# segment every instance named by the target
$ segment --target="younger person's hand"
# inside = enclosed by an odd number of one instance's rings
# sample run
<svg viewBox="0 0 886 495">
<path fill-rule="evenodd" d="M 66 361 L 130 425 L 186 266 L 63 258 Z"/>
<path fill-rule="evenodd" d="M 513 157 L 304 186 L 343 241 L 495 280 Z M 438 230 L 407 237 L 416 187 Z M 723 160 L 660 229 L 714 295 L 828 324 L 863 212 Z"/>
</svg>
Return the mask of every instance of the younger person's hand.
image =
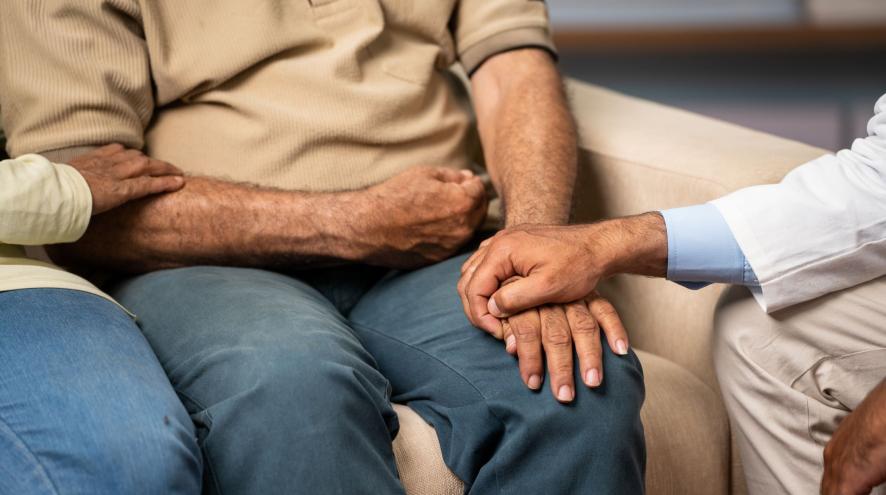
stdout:
<svg viewBox="0 0 886 495">
<path fill-rule="evenodd" d="M 72 159 L 67 163 L 78 170 L 89 186 L 93 199 L 93 216 L 102 213 L 134 200 L 151 195 L 176 191 L 184 186 L 183 172 L 171 164 L 145 156 L 141 151 L 126 149 L 120 144 L 111 144 Z"/>
<path fill-rule="evenodd" d="M 567 226 L 525 226 L 508 229 L 485 241 L 474 255 L 464 263 L 458 287 L 468 319 L 476 326 L 500 338 L 502 331 L 500 319 L 533 307 L 551 303 L 567 303 L 583 299 L 595 289 L 600 280 L 618 273 L 664 276 L 667 268 L 667 238 L 663 220 L 657 212 L 585 225 Z M 514 277 L 520 277 L 512 283 L 503 284 Z"/>
</svg>

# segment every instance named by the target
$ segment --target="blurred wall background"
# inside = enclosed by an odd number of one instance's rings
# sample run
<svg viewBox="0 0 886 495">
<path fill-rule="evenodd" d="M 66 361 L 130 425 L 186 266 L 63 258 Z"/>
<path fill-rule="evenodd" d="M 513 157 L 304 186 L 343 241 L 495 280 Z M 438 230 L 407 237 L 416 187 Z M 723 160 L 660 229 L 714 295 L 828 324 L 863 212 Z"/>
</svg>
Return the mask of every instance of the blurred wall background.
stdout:
<svg viewBox="0 0 886 495">
<path fill-rule="evenodd" d="M 831 149 L 846 147 L 853 138 L 866 135 L 865 126 L 878 96 L 886 93 L 886 0 L 547 0 L 561 57 L 561 69 L 569 76 L 628 93 Z"/>
</svg>

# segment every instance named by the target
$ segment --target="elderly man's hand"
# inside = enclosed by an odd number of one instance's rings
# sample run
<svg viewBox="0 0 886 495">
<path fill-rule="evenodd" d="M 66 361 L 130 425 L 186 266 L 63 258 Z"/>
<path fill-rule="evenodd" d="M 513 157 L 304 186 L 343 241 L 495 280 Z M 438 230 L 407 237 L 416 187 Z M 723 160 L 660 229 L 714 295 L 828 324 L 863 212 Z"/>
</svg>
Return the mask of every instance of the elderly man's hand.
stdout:
<svg viewBox="0 0 886 495">
<path fill-rule="evenodd" d="M 821 495 L 860 495 L 870 493 L 874 487 L 886 482 L 886 379 L 867 396 L 856 410 L 845 418 L 824 450 L 824 474 L 821 486 Z"/>
<path fill-rule="evenodd" d="M 542 387 L 546 362 L 549 378 L 550 390 L 556 399 L 565 403 L 571 402 L 575 396 L 573 346 L 578 357 L 582 380 L 587 387 L 597 387 L 602 383 L 603 373 L 600 335 L 601 327 L 605 332 L 609 344 L 616 353 L 623 355 L 627 353 L 628 343 L 627 334 L 615 310 L 609 302 L 594 293 L 588 298 L 567 304 L 545 305 L 518 313 L 502 320 L 502 337 L 505 342 L 507 352 L 518 357 L 519 368 L 523 382 L 534 391 Z"/>
<path fill-rule="evenodd" d="M 413 268 L 443 260 L 451 256 L 470 239 L 485 217 L 487 204 L 486 188 L 481 180 L 469 171 L 437 167 L 417 167 L 408 170 L 384 182 L 366 190 L 354 214 L 357 233 L 349 241 L 362 244 L 363 260 L 368 263 L 397 268 Z"/>
<path fill-rule="evenodd" d="M 79 171 L 87 183 L 93 196 L 93 216 L 102 213 L 127 203 L 150 195 L 176 191 L 184 186 L 183 172 L 168 163 L 145 156 L 141 151 L 126 149 L 120 144 L 111 144 L 72 159 L 67 163 Z"/>
</svg>

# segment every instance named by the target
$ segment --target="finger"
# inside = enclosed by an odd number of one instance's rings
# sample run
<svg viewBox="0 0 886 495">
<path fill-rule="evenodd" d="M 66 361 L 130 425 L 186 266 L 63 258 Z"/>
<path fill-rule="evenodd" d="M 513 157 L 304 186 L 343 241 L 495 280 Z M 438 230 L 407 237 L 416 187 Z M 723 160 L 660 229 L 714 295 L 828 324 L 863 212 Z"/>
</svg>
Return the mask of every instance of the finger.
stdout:
<svg viewBox="0 0 886 495">
<path fill-rule="evenodd" d="M 491 314 L 489 310 L 489 298 L 491 294 L 498 290 L 501 283 L 515 274 L 506 256 L 502 256 L 501 252 L 494 250 L 489 250 L 482 259 L 468 282 L 465 290 L 468 305 L 472 320 L 480 327 L 486 329 L 491 333 L 500 327 L 499 318 Z"/>
<path fill-rule="evenodd" d="M 121 164 L 133 160 L 141 158 L 147 158 L 141 151 L 132 149 L 125 149 L 108 157 L 108 159 L 114 164 Z"/>
<path fill-rule="evenodd" d="M 544 374 L 541 338 L 541 325 L 538 311 L 533 309 L 508 318 L 508 323 L 515 338 L 519 368 L 522 380 L 531 390 L 539 390 L 542 384 Z"/>
<path fill-rule="evenodd" d="M 591 297 L 588 303 L 589 309 L 591 314 L 602 327 L 611 350 L 618 355 L 625 355 L 628 353 L 629 343 L 627 332 L 614 306 L 607 300 L 596 294 Z"/>
<path fill-rule="evenodd" d="M 508 353 L 514 356 L 517 356 L 517 351 L 516 338 L 513 333 L 513 331 L 509 322 L 506 318 L 505 320 L 502 320 L 502 336 L 505 343 L 505 348 Z"/>
<path fill-rule="evenodd" d="M 544 349 L 550 381 L 550 387 L 553 394 L 558 401 L 565 403 L 571 402 L 575 398 L 573 372 L 573 346 L 569 324 L 562 306 L 558 305 L 550 305 L 539 308 L 542 332 L 542 345 Z"/>
<path fill-rule="evenodd" d="M 485 186 L 479 177 L 472 177 L 464 180 L 459 184 L 468 196 L 477 201 L 482 202 L 486 197 L 486 191 Z"/>
<path fill-rule="evenodd" d="M 125 150 L 125 147 L 121 144 L 117 143 L 113 143 L 101 147 L 94 150 L 91 154 L 96 157 L 109 157 L 121 152 Z"/>
<path fill-rule="evenodd" d="M 458 184 L 465 180 L 465 177 L 460 170 L 442 167 L 432 167 L 432 176 L 437 179 L 443 182 L 454 183 Z"/>
<path fill-rule="evenodd" d="M 470 299 L 468 295 L 468 289 L 474 270 L 469 268 L 460 278 L 457 284 L 457 290 L 462 303 L 464 312 L 472 325 L 485 331 L 497 339 L 503 339 L 503 333 L 502 321 L 497 318 L 491 317 L 488 315 L 478 317 L 471 309 Z M 479 265 L 481 259 L 476 261 Z"/>
<path fill-rule="evenodd" d="M 154 159 L 149 159 L 149 162 L 147 171 L 149 175 L 156 177 L 170 175 L 184 175 L 183 171 L 177 167 L 165 161 Z"/>
<path fill-rule="evenodd" d="M 176 167 L 166 162 L 150 158 L 142 155 L 131 159 L 116 166 L 116 174 L 122 178 L 133 178 L 143 176 L 149 176 L 156 177 L 172 175 L 183 175 L 182 171 Z"/>
<path fill-rule="evenodd" d="M 179 176 L 173 176 L 155 177 L 143 176 L 124 181 L 127 201 L 139 199 L 151 195 L 176 191 L 182 188 L 185 182 L 183 177 Z"/>
<path fill-rule="evenodd" d="M 560 301 L 556 292 L 555 287 L 542 272 L 534 272 L 512 284 L 499 288 L 488 297 L 488 312 L 497 317 L 502 317 L 522 311 L 529 308 L 551 303 L 560 303 L 569 301 Z M 491 263 L 485 262 L 476 270 L 475 278 L 479 278 L 485 293 L 492 283 L 487 279 L 491 276 L 500 276 L 504 268 L 492 266 L 486 267 Z M 508 269 L 516 271 L 508 261 Z"/>
<path fill-rule="evenodd" d="M 602 382 L 602 351 L 598 325 L 596 319 L 590 314 L 588 306 L 583 300 L 566 305 L 565 309 L 580 366 L 582 379 L 588 387 L 598 387 Z"/>
<path fill-rule="evenodd" d="M 481 247 L 470 256 L 462 265 L 461 270 L 462 275 L 469 273 L 473 273 L 478 265 L 480 260 L 485 256 L 485 250 L 481 243 Z"/>
</svg>

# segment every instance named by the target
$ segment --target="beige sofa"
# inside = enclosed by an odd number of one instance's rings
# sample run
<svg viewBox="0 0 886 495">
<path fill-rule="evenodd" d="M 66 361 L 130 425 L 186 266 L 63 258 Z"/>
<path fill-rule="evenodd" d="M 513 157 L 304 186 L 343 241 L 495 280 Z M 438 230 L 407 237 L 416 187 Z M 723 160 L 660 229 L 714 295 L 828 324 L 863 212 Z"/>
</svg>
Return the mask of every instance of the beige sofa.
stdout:
<svg viewBox="0 0 886 495">
<path fill-rule="evenodd" d="M 756 184 L 776 182 L 794 167 L 823 154 L 823 150 L 573 81 L 569 82 L 569 90 L 580 131 L 580 183 L 576 194 L 577 221 L 586 221 L 708 201 L 736 189 Z M 722 286 L 713 286 L 693 292 L 666 281 L 627 276 L 608 281 L 603 289 L 619 309 L 644 367 L 647 397 L 642 413 L 648 448 L 646 487 L 650 495 L 707 495 L 744 493 L 744 483 L 713 369 L 710 350 L 713 314 Z M 410 495 L 462 494 L 461 484 L 444 468 L 433 430 L 408 408 L 397 405 L 402 427 L 394 446 L 403 482 Z"/>
<path fill-rule="evenodd" d="M 708 201 L 737 188 L 779 180 L 789 170 L 825 151 L 573 81 L 569 87 L 580 132 L 580 183 L 576 197 L 578 222 Z M 722 287 L 713 286 L 694 293 L 664 281 L 621 276 L 606 283 L 603 290 L 619 308 L 644 367 L 648 395 L 642 412 L 648 447 L 647 490 L 651 494 L 707 495 L 745 492 L 727 418 L 712 369 L 710 343 L 714 308 Z M 460 482 L 445 468 L 433 430 L 405 406 L 397 405 L 402 427 L 394 448 L 404 485 L 410 495 L 460 494 L 464 490 Z"/>
</svg>

